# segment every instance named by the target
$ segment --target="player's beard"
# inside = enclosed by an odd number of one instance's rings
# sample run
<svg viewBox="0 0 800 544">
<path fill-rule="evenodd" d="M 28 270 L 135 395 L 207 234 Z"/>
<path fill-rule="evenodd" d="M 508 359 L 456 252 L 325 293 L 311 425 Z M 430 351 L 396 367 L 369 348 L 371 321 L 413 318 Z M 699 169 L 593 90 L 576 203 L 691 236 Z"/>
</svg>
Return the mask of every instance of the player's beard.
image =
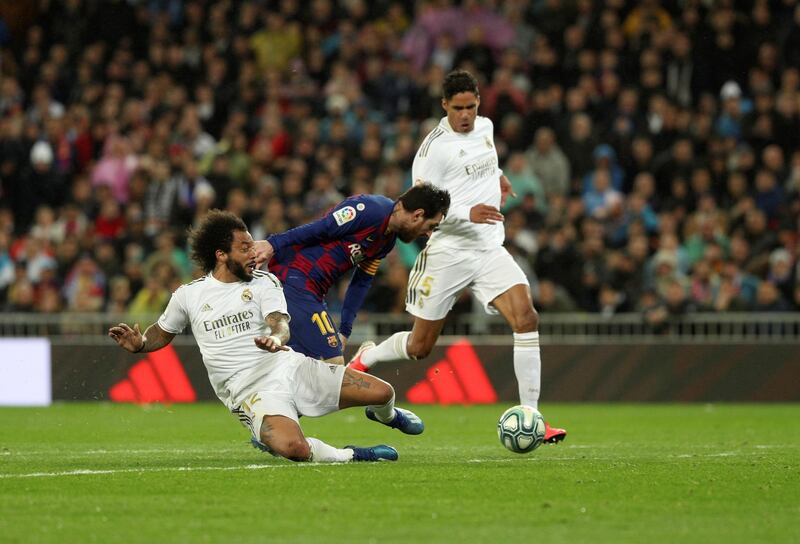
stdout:
<svg viewBox="0 0 800 544">
<path fill-rule="evenodd" d="M 402 242 L 407 243 L 411 243 L 415 241 L 417 237 L 414 232 L 408 231 L 402 231 L 398 233 L 398 237 Z"/>
<path fill-rule="evenodd" d="M 407 243 L 411 243 L 420 238 L 423 238 L 423 231 L 420 230 L 413 227 L 409 227 L 405 229 L 401 229 L 398 233 L 397 236 L 402 242 Z"/>
<path fill-rule="evenodd" d="M 226 266 L 231 273 L 239 279 L 244 282 L 250 282 L 253 277 L 242 264 L 239 263 L 230 259 L 226 262 Z"/>
</svg>

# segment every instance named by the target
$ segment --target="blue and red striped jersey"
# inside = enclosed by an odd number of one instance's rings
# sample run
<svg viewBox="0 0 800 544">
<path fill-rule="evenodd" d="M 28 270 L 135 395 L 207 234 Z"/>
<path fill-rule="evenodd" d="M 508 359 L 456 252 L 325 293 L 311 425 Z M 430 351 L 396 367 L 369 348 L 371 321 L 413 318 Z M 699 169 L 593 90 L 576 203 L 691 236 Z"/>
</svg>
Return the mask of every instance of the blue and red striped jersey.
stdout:
<svg viewBox="0 0 800 544">
<path fill-rule="evenodd" d="M 396 233 L 384 234 L 396 202 L 384 196 L 376 195 L 356 195 L 343 201 L 317 221 L 291 229 L 283 233 L 272 235 L 268 239 L 275 252 L 268 269 L 285 284 L 314 293 L 321 301 L 333 284 L 344 274 L 356 267 L 371 277 L 376 273 L 381 259 L 391 251 L 396 241 Z"/>
</svg>

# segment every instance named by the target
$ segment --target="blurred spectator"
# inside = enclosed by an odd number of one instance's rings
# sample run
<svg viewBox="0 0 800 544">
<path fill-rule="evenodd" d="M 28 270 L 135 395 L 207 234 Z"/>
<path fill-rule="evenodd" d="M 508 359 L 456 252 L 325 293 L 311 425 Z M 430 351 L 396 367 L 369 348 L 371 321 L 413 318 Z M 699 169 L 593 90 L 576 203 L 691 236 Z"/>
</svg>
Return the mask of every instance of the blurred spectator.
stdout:
<svg viewBox="0 0 800 544">
<path fill-rule="evenodd" d="M 103 154 L 94 169 L 92 175 L 92 182 L 93 186 L 105 185 L 111 188 L 113 196 L 118 202 L 127 203 L 130 177 L 136 168 L 138 160 L 132 153 L 127 138 L 111 135 L 105 143 Z"/>
<path fill-rule="evenodd" d="M 551 313 L 574 312 L 577 308 L 576 304 L 565 289 L 561 286 L 548 279 L 544 279 L 538 282 L 538 288 L 535 294 L 534 299 L 536 307 L 539 312 Z"/>
<path fill-rule="evenodd" d="M 566 157 L 556 143 L 555 131 L 547 127 L 537 129 L 534 139 L 534 146 L 528 151 L 527 156 L 532 172 L 540 181 L 547 199 L 552 194 L 566 196 L 570 188 L 570 168 Z"/>
<path fill-rule="evenodd" d="M 503 172 L 508 178 L 512 185 L 513 190 L 516 196 L 510 195 L 503 210 L 504 212 L 519 205 L 526 195 L 533 195 L 542 210 L 546 210 L 546 199 L 544 190 L 540 181 L 530 168 L 523 153 L 519 152 L 515 152 L 510 155 Z"/>
<path fill-rule="evenodd" d="M 134 322 L 145 322 L 152 319 L 155 315 L 160 314 L 166 307 L 170 297 L 170 292 L 165 286 L 161 284 L 156 276 L 152 275 L 148 275 L 144 285 L 135 295 L 129 304 L 127 310 L 131 320 Z"/>
<path fill-rule="evenodd" d="M 755 303 L 753 307 L 753 311 L 764 312 L 786 312 L 791 310 L 791 306 L 783 297 L 781 293 L 775 285 L 768 281 L 761 281 L 758 286 Z"/>
</svg>

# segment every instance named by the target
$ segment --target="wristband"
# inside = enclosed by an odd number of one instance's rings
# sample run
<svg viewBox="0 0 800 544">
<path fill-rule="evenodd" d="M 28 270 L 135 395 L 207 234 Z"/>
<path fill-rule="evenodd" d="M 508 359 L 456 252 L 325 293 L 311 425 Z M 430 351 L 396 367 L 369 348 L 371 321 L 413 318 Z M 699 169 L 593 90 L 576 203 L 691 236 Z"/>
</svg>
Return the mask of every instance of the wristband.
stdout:
<svg viewBox="0 0 800 544">
<path fill-rule="evenodd" d="M 146 337 L 144 336 L 142 336 L 142 343 L 139 349 L 136 350 L 131 353 L 137 353 L 141 352 L 144 348 L 146 344 Z"/>
</svg>

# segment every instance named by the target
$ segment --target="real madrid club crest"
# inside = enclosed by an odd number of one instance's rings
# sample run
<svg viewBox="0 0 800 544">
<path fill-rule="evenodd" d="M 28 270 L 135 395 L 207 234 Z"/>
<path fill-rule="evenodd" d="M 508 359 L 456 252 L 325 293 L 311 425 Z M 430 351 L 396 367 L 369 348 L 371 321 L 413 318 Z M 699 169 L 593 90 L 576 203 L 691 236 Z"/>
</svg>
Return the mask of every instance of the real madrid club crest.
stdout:
<svg viewBox="0 0 800 544">
<path fill-rule="evenodd" d="M 249 288 L 245 288 L 242 292 L 241 297 L 244 302 L 248 302 L 253 300 L 253 295 L 250 289 Z"/>
</svg>

